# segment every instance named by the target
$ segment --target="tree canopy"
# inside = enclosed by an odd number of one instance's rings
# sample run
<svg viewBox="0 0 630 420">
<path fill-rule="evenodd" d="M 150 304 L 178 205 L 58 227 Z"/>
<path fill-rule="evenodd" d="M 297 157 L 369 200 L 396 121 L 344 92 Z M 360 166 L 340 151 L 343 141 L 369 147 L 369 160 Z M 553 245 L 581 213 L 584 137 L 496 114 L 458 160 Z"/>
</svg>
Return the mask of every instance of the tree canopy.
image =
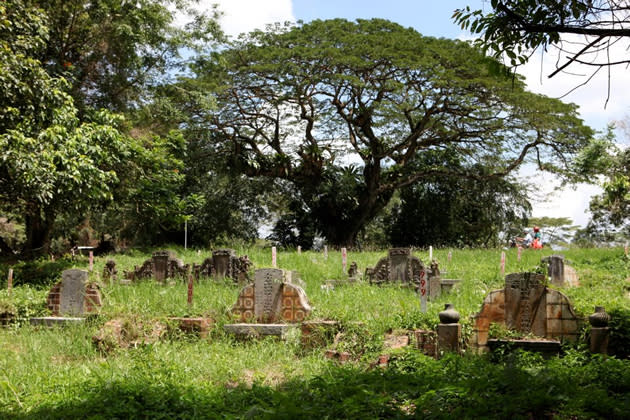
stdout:
<svg viewBox="0 0 630 420">
<path fill-rule="evenodd" d="M 198 77 L 197 82 L 217 86 L 217 112 L 200 112 L 197 124 L 216 133 L 214 147 L 216 152 L 230 159 L 232 168 L 250 176 L 262 176 L 288 180 L 295 189 L 295 197 L 312 216 L 314 227 L 333 244 L 351 244 L 359 231 L 385 206 L 397 189 L 437 177 L 494 178 L 507 175 L 526 162 L 534 163 L 538 168 L 562 174 L 568 169 L 568 162 L 589 140 L 593 132 L 577 117 L 575 106 L 526 91 L 521 80 L 512 76 L 507 68 L 465 42 L 425 37 L 414 30 L 381 19 L 350 21 L 335 19 L 253 32 L 222 52 L 198 61 L 193 69 Z M 445 150 L 452 152 L 462 164 L 458 166 L 414 164 L 422 154 Z M 477 169 L 480 164 L 486 169 L 482 174 Z"/>
<path fill-rule="evenodd" d="M 138 109 L 150 96 L 149 91 L 156 74 L 171 69 L 180 48 L 193 46 L 193 40 L 205 40 L 214 35 L 212 23 L 199 15 L 188 33 L 172 28 L 174 14 L 166 8 L 172 2 L 106 0 L 90 1 L 84 0 L 40 2 L 25 0 L 8 0 L 0 5 L 0 82 L 3 88 L 0 98 L 0 185 L 0 207 L 5 215 L 16 215 L 25 226 L 24 256 L 47 253 L 55 225 L 62 216 L 85 219 L 94 214 L 114 216 L 108 222 L 118 221 L 117 231 L 124 230 L 130 218 L 136 222 L 130 235 L 135 236 L 147 224 L 151 224 L 149 230 L 156 234 L 155 226 L 177 222 L 191 198 L 178 194 L 184 178 L 180 172 L 182 155 L 186 145 L 180 134 L 167 130 L 155 136 L 150 130 L 136 131 L 129 126 L 123 115 L 111 112 Z M 5 242 L 0 239 L 2 252 L 13 252 Z M 189 1 L 175 1 L 185 7 Z"/>
</svg>

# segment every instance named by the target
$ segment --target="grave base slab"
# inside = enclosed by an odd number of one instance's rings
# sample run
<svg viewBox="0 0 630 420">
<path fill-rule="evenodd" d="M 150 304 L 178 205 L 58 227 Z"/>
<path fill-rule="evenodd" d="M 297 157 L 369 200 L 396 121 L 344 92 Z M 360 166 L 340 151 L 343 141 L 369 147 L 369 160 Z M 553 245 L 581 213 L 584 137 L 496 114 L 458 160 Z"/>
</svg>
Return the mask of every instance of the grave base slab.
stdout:
<svg viewBox="0 0 630 420">
<path fill-rule="evenodd" d="M 275 336 L 284 340 L 292 330 L 296 330 L 299 326 L 295 324 L 264 324 L 242 323 L 236 324 L 225 324 L 224 329 L 229 333 L 241 338 L 258 338 L 268 336 Z"/>
<path fill-rule="evenodd" d="M 84 322 L 86 318 L 74 317 L 34 317 L 29 319 L 31 325 L 51 327 L 56 326 L 61 326 L 71 324 L 78 324 Z"/>
</svg>

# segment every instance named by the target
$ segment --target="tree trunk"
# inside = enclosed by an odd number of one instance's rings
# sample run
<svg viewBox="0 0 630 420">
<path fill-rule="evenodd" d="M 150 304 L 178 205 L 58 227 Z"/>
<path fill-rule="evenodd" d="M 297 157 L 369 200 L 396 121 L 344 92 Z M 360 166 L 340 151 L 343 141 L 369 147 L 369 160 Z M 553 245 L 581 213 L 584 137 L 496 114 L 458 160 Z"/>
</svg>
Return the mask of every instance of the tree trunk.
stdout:
<svg viewBox="0 0 630 420">
<path fill-rule="evenodd" d="M 27 211 L 25 215 L 25 226 L 26 242 L 23 251 L 24 256 L 28 258 L 35 258 L 39 256 L 47 254 L 50 248 L 51 234 L 54 221 L 54 212 L 49 208 L 42 210 L 39 205 L 32 205 Z"/>
</svg>

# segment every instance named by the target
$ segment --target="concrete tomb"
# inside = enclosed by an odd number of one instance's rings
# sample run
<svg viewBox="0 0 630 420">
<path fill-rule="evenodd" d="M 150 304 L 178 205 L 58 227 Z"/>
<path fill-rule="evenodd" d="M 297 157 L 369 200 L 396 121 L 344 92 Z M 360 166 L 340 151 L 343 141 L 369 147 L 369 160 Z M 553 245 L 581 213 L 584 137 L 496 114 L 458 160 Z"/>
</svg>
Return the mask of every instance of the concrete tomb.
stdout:
<svg viewBox="0 0 630 420">
<path fill-rule="evenodd" d="M 481 351 L 488 350 L 489 329 L 491 323 L 499 323 L 505 325 L 508 329 L 516 331 L 526 335 L 532 335 L 543 339 L 576 341 L 578 334 L 579 326 L 581 321 L 575 314 L 569 299 L 562 293 L 545 286 L 545 275 L 534 273 L 515 273 L 505 276 L 505 288 L 490 292 L 483 301 L 481 310 L 474 318 L 473 335 L 471 339 L 471 345 Z"/>
<path fill-rule="evenodd" d="M 365 277 L 369 280 L 370 284 L 397 283 L 412 286 L 416 289 L 420 287 L 420 282 L 423 277 L 427 278 L 428 286 L 428 294 L 429 298 L 434 298 L 439 297 L 441 293 L 450 291 L 454 285 L 460 282 L 460 280 L 450 279 L 441 279 L 440 274 L 439 265 L 437 261 L 433 260 L 428 268 L 416 257 L 413 256 L 410 248 L 393 248 L 388 250 L 388 256 L 380 259 L 374 268 L 367 268 L 365 272 Z"/>
<path fill-rule="evenodd" d="M 204 260 L 201 265 L 193 265 L 193 270 L 196 279 L 203 277 L 212 277 L 216 279 L 230 278 L 236 283 L 242 283 L 250 281 L 250 271 L 253 265 L 246 255 L 238 257 L 235 250 L 231 249 L 220 249 L 212 252 L 212 256 Z"/>
<path fill-rule="evenodd" d="M 174 253 L 170 251 L 158 251 L 153 253 L 152 258 L 147 260 L 139 267 L 134 267 L 133 272 L 125 274 L 132 280 L 136 280 L 146 278 L 153 278 L 160 282 L 164 282 L 169 278 L 183 277 L 187 275 L 190 267 L 187 263 L 186 266 L 181 259 L 176 258 Z"/>
<path fill-rule="evenodd" d="M 80 322 L 86 314 L 94 313 L 98 311 L 102 305 L 100 290 L 97 284 L 88 282 L 88 272 L 84 270 L 73 269 L 63 271 L 62 276 L 62 280 L 55 285 L 50 291 L 47 298 L 47 306 L 52 313 L 53 317 L 39 317 L 30 319 L 31 324 L 38 325 L 40 324 L 49 325 L 72 322 Z"/>
<path fill-rule="evenodd" d="M 224 326 L 227 331 L 240 335 L 273 335 L 284 336 L 287 332 L 287 324 L 302 322 L 311 313 L 311 308 L 308 302 L 306 294 L 301 286 L 291 283 L 295 273 L 279 269 L 268 268 L 256 270 L 254 282 L 249 284 L 242 289 L 232 310 L 234 318 L 244 324 L 233 324 Z M 258 324 L 250 324 L 251 321 Z"/>
</svg>

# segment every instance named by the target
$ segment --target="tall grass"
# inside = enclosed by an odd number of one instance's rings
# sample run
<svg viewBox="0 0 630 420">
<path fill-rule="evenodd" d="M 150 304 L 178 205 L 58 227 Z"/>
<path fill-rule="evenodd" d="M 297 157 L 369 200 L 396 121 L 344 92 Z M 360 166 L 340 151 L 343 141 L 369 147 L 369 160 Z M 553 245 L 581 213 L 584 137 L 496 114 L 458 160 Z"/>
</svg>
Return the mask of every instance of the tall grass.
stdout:
<svg viewBox="0 0 630 420">
<path fill-rule="evenodd" d="M 606 361 L 579 351 L 570 351 L 566 358 L 545 361 L 527 356 L 495 361 L 470 356 L 433 361 L 412 350 L 394 351 L 390 370 L 370 369 L 369 365 L 382 350 L 382 334 L 389 329 L 434 327 L 445 302 L 455 303 L 466 329 L 470 327 L 470 316 L 478 311 L 485 294 L 504 285 L 500 265 L 501 251 L 506 253 L 506 273 L 538 269 L 540 258 L 553 252 L 525 250 L 518 262 L 516 250 L 476 250 L 438 249 L 433 255 L 440 263 L 444 278 L 462 279 L 453 292 L 428 303 L 428 313 L 422 313 L 417 295 L 411 289 L 394 286 L 375 287 L 362 283 L 328 290 L 321 287 L 329 279 L 345 279 L 340 252 L 331 250 L 327 258 L 316 252 L 278 252 L 279 267 L 300 272 L 313 310 L 312 319 L 336 319 L 347 325 L 359 325 L 352 339 L 363 348 L 362 358 L 340 367 L 324 358 L 322 350 L 304 351 L 295 337 L 285 342 L 269 339 L 242 342 L 229 337 L 219 327 L 205 339 L 171 334 L 153 344 L 101 353 L 92 343 L 92 337 L 107 319 L 124 318 L 153 322 L 171 316 L 206 316 L 215 319 L 218 325 L 232 321 L 229 312 L 241 287 L 207 279 L 195 284 L 193 305 L 187 306 L 187 288 L 182 280 L 166 285 L 147 280 L 130 285 L 102 283 L 103 305 L 100 316 L 83 324 L 51 329 L 23 326 L 0 329 L 0 418 L 71 418 L 92 416 L 106 418 L 150 417 L 155 418 L 290 418 L 294 416 L 343 418 L 424 417 L 438 418 L 467 417 L 598 417 L 623 418 L 623 407 L 630 407 L 630 367 L 627 361 Z M 630 263 L 621 249 L 573 249 L 563 252 L 580 276 L 580 287 L 561 288 L 572 301 L 579 316 L 589 315 L 596 304 L 630 311 L 627 279 L 630 275 Z M 30 312 L 43 314 L 47 288 L 17 286 L 9 297 L 6 290 L 0 291 L 0 301 L 28 307 Z M 138 252 L 114 256 L 119 274 L 141 264 L 150 254 Z M 257 268 L 271 266 L 271 249 L 237 249 L 238 255 L 247 254 Z M 360 272 L 375 264 L 386 252 L 349 253 L 347 262 L 356 261 Z M 187 263 L 201 263 L 210 251 L 173 249 Z M 108 257 L 96 258 L 92 279 L 97 281 Z M 425 263 L 428 259 L 427 249 L 413 251 Z M 87 258 L 75 262 L 76 267 L 87 267 Z M 596 395 L 597 401 L 588 400 L 587 394 Z"/>
</svg>

